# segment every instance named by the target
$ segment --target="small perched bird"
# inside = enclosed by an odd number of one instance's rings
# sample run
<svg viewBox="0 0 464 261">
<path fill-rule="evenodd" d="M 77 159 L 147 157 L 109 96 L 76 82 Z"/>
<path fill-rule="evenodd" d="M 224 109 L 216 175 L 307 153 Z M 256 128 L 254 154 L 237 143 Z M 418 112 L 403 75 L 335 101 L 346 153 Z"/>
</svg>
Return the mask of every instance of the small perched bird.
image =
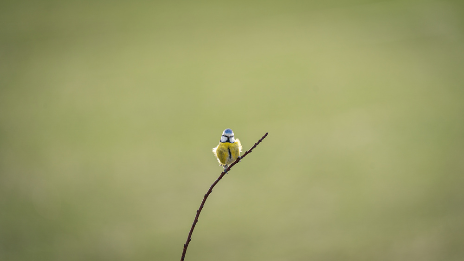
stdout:
<svg viewBox="0 0 464 261">
<path fill-rule="evenodd" d="M 219 145 L 212 150 L 217 159 L 221 166 L 226 170 L 229 164 L 233 163 L 237 158 L 240 158 L 240 154 L 242 150 L 241 144 L 239 140 L 234 138 L 234 132 L 230 129 L 225 129 L 221 137 Z"/>
</svg>

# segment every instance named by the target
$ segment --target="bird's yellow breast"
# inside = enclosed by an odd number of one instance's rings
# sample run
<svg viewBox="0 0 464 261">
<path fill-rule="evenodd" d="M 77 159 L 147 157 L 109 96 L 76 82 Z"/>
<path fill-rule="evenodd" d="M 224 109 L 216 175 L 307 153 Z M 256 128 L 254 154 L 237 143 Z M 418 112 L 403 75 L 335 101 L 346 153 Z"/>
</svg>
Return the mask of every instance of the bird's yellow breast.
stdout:
<svg viewBox="0 0 464 261">
<path fill-rule="evenodd" d="M 220 143 L 217 147 L 213 149 L 213 152 L 216 156 L 218 160 L 221 165 L 228 165 L 234 162 L 240 155 L 242 148 L 240 141 L 237 138 L 234 143 L 224 142 L 225 143 Z"/>
</svg>

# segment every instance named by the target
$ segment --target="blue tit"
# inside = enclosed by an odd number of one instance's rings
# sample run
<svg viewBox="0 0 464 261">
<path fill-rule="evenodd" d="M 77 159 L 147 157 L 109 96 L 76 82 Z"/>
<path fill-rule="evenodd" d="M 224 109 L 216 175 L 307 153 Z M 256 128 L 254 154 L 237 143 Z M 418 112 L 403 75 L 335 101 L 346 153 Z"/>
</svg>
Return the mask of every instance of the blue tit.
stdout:
<svg viewBox="0 0 464 261">
<path fill-rule="evenodd" d="M 234 132 L 230 129 L 225 129 L 220 139 L 219 145 L 212 150 L 218 161 L 220 165 L 224 167 L 224 170 L 227 169 L 228 165 L 234 162 L 239 157 L 242 150 L 241 144 L 239 140 L 234 138 Z"/>
</svg>

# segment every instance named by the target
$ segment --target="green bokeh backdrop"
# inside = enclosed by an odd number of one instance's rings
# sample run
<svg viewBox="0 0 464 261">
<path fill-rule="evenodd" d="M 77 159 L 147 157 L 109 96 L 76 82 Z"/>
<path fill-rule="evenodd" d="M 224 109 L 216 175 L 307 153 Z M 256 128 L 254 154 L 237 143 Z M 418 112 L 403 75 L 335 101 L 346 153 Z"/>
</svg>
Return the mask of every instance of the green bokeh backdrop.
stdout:
<svg viewBox="0 0 464 261">
<path fill-rule="evenodd" d="M 204 194 L 221 171 L 210 149 L 217 145 L 223 129 L 232 128 L 247 150 L 267 131 L 268 138 L 220 182 L 207 202 L 193 236 L 186 260 L 464 260 L 464 4 L 460 1 L 354 1 L 286 1 L 278 2 L 240 1 L 40 1 L 3 1 L 0 5 L 0 260 L 10 261 L 29 260 L 178 260 L 196 211 Z"/>
</svg>

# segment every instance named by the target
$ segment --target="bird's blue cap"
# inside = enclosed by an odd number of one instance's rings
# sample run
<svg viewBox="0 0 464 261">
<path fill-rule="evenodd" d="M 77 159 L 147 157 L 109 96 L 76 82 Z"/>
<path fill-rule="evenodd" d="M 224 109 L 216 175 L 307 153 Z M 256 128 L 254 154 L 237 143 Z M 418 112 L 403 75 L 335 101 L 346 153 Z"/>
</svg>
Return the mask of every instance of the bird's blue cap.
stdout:
<svg viewBox="0 0 464 261">
<path fill-rule="evenodd" d="M 230 129 L 225 129 L 224 132 L 224 134 L 233 135 L 233 131 Z"/>
</svg>

